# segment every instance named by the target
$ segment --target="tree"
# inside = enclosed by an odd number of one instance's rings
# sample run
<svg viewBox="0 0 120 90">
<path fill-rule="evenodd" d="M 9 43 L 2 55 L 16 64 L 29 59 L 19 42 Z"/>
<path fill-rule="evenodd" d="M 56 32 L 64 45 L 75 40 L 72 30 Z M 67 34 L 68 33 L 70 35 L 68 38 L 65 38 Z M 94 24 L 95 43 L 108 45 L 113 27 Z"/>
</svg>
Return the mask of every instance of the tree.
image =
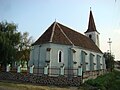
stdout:
<svg viewBox="0 0 120 90">
<path fill-rule="evenodd" d="M 108 71 L 112 71 L 114 68 L 114 57 L 111 53 L 107 52 L 105 52 L 104 55 L 106 64 L 106 68 Z"/>
<path fill-rule="evenodd" d="M 30 54 L 30 50 L 32 42 L 32 37 L 29 37 L 29 33 L 27 32 L 23 32 L 25 33 L 21 34 L 20 44 L 19 45 L 19 50 L 17 54 L 19 55 L 17 55 L 20 62 L 21 65 L 22 63 L 22 67 L 25 63 L 26 61 L 28 66 L 28 63 Z"/>
<path fill-rule="evenodd" d="M 18 48 L 17 50 L 17 46 L 20 42 L 20 32 L 17 31 L 17 25 L 13 23 L 4 22 L 0 22 L 0 62 L 1 66 L 5 69 L 6 65 L 8 64 L 12 64 L 15 60 L 15 56 L 17 52 Z"/>
</svg>

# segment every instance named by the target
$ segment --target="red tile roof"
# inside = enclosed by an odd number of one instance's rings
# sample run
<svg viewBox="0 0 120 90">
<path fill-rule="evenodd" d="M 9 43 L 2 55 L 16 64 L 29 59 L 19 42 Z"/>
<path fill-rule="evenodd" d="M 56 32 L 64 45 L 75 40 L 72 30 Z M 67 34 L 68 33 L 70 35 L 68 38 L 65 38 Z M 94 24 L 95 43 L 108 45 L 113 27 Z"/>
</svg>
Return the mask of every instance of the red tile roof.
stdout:
<svg viewBox="0 0 120 90">
<path fill-rule="evenodd" d="M 85 33 L 89 32 L 93 32 L 94 31 L 98 32 L 96 29 L 96 27 L 93 16 L 91 9 L 90 11 L 89 20 L 88 27 L 87 31 Z"/>
<path fill-rule="evenodd" d="M 84 35 L 80 33 L 65 26 L 57 22 L 54 22 L 43 34 L 33 45 L 37 45 L 52 42 L 50 43 L 60 44 L 71 45 L 78 46 L 85 49 L 91 50 L 97 52 L 102 53 L 101 51 L 95 44 L 91 39 Z"/>
</svg>

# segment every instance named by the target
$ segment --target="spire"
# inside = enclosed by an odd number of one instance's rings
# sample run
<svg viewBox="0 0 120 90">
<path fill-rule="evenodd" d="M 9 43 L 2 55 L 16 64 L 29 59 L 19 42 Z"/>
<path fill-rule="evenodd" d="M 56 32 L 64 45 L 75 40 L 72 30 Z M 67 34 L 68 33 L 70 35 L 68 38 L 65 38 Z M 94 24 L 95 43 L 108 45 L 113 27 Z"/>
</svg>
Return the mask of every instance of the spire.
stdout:
<svg viewBox="0 0 120 90">
<path fill-rule="evenodd" d="M 91 9 L 91 6 L 90 8 L 90 12 L 89 19 L 88 28 L 86 32 L 84 33 L 90 32 L 97 31 L 96 28 L 96 27 L 93 16 Z"/>
<path fill-rule="evenodd" d="M 86 32 L 85 33 L 86 36 L 90 38 L 90 39 L 94 41 L 94 42 L 99 48 L 99 34 L 100 34 L 96 29 L 95 23 L 94 20 L 91 9 L 90 7 L 90 13 L 89 17 L 88 28 Z"/>
</svg>

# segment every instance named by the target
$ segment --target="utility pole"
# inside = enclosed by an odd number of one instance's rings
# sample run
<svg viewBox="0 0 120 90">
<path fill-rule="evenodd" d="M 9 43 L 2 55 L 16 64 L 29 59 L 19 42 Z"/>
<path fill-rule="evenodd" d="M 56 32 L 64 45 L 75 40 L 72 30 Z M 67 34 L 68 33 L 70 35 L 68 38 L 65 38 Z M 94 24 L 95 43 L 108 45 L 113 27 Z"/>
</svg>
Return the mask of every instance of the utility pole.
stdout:
<svg viewBox="0 0 120 90">
<path fill-rule="evenodd" d="M 112 71 L 112 63 L 111 56 L 112 58 L 111 53 L 111 44 L 112 42 L 110 37 L 108 42 L 109 46 L 109 54 L 110 66 L 110 71 Z"/>
<path fill-rule="evenodd" d="M 110 37 L 108 43 L 109 44 L 109 48 L 110 54 L 111 56 L 111 44 L 112 42 Z"/>
</svg>

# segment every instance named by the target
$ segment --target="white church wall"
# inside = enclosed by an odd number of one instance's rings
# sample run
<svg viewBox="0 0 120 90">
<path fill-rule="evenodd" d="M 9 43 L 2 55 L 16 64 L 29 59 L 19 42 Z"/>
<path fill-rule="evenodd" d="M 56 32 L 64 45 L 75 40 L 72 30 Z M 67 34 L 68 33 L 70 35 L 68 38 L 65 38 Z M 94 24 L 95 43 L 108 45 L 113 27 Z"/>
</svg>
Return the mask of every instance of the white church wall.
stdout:
<svg viewBox="0 0 120 90">
<path fill-rule="evenodd" d="M 47 59 L 49 58 L 50 61 L 50 58 L 51 57 L 48 57 L 46 58 L 47 55 L 46 56 L 47 52 L 47 48 L 51 47 L 50 46 L 49 44 L 42 44 L 39 49 L 40 49 L 39 62 L 38 60 L 39 64 L 39 67 L 43 67 L 47 65 L 47 64 L 51 64 L 50 63 L 46 63 L 46 59 Z"/>
<path fill-rule="evenodd" d="M 93 36 L 91 38 L 99 48 L 99 35 L 98 37 L 99 33 L 97 32 L 89 32 L 85 34 L 87 35 L 85 36 L 89 37 L 89 35 Z"/>
<path fill-rule="evenodd" d="M 94 66 L 94 70 L 97 70 L 97 55 L 101 56 L 100 63 L 102 63 L 102 59 L 103 55 L 102 53 L 98 53 L 91 51 L 83 49 L 80 50 L 83 51 L 87 53 L 86 57 L 85 58 L 85 62 L 89 64 L 86 64 L 86 71 L 90 71 L 90 65 L 91 67 L 90 62 L 90 53 L 94 55 L 93 60 Z"/>
<path fill-rule="evenodd" d="M 39 48 L 37 44 L 35 47 L 34 45 L 33 54 L 32 52 L 33 56 L 32 54 L 33 58 L 32 58 L 34 66 L 37 67 L 38 65 L 38 58 Z"/>
<path fill-rule="evenodd" d="M 94 63 L 93 61 L 94 65 L 94 70 L 97 70 L 97 54 L 95 54 L 94 59 Z"/>
<path fill-rule="evenodd" d="M 80 67 L 81 63 L 81 53 L 82 51 L 86 52 L 85 57 L 86 69 L 84 70 L 89 71 L 90 71 L 90 66 L 91 68 L 90 61 L 90 54 L 92 53 L 94 56 L 93 63 L 95 63 L 94 68 L 94 70 L 97 70 L 97 55 L 101 56 L 101 57 L 104 55 L 100 53 L 98 53 L 84 49 L 83 49 L 79 47 L 75 47 L 73 48 L 73 46 L 67 45 L 63 45 L 59 44 L 47 43 L 49 44 L 35 45 L 33 50 L 31 50 L 30 60 L 29 65 L 33 65 L 34 63 L 35 68 L 38 67 L 39 64 L 39 67 L 43 67 L 47 65 L 46 61 L 47 59 L 50 60 L 49 64 L 49 68 L 59 68 L 64 65 L 65 68 L 73 68 L 77 69 L 79 65 Z M 63 53 L 63 62 L 58 62 L 58 52 L 60 49 Z M 105 65 L 102 58 L 100 60 L 100 63 L 102 63 L 101 69 L 103 66 L 104 65 Z M 47 48 L 51 48 L 51 49 L 48 53 Z M 72 50 L 73 49 L 76 51 L 74 53 Z M 73 62 L 75 61 L 76 63 Z"/>
<path fill-rule="evenodd" d="M 33 64 L 33 59 L 32 61 L 33 57 L 33 49 L 34 51 L 33 47 L 34 48 L 33 46 L 30 52 L 30 59 L 28 63 L 28 65 L 30 68 Z"/>
<path fill-rule="evenodd" d="M 80 67 L 80 60 L 81 54 L 80 56 L 81 50 L 77 48 L 71 48 L 73 49 L 77 52 L 74 52 L 76 53 L 72 52 L 73 56 L 73 62 L 77 62 L 73 64 L 75 65 L 72 65 L 75 67 L 73 68 L 78 68 L 79 65 Z"/>
<path fill-rule="evenodd" d="M 90 69 L 90 57 L 89 56 L 90 52 L 89 51 L 85 51 L 87 52 L 86 58 L 86 62 L 85 60 L 86 64 L 86 71 L 89 71 Z"/>
<path fill-rule="evenodd" d="M 29 66 L 34 65 L 35 67 L 39 67 L 37 66 L 42 67 L 45 65 L 46 53 L 46 47 L 49 47 L 49 44 L 44 44 L 42 45 L 34 45 L 34 46 L 30 53 L 31 53 L 30 57 Z"/>
<path fill-rule="evenodd" d="M 70 46 L 66 45 L 54 44 L 50 44 L 51 50 L 51 60 L 50 64 L 51 62 L 51 67 L 55 67 L 60 68 L 62 66 L 63 66 L 64 63 L 66 69 L 67 66 L 68 68 L 68 58 L 72 57 L 70 55 L 69 57 L 69 52 Z M 58 51 L 62 51 L 63 53 L 63 61 L 61 62 L 58 61 Z"/>
</svg>

